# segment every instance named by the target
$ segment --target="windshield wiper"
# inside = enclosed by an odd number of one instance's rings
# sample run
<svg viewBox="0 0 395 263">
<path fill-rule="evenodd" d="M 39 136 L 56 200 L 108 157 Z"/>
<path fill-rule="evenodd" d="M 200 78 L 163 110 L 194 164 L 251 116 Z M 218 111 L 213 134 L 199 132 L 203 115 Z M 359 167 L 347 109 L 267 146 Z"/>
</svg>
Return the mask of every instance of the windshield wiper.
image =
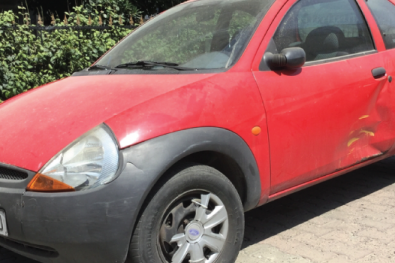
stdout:
<svg viewBox="0 0 395 263">
<path fill-rule="evenodd" d="M 113 71 L 112 70 L 116 71 L 117 69 L 101 65 L 96 64 L 92 66 L 87 69 L 88 71 L 93 70 L 109 70 Z"/>
<path fill-rule="evenodd" d="M 198 69 L 194 68 L 180 67 L 179 64 L 175 63 L 167 62 L 144 61 L 139 61 L 135 62 L 132 62 L 121 64 L 115 67 L 116 68 L 151 68 L 159 66 L 157 67 L 170 68 L 175 69 L 181 71 L 195 71 Z"/>
</svg>

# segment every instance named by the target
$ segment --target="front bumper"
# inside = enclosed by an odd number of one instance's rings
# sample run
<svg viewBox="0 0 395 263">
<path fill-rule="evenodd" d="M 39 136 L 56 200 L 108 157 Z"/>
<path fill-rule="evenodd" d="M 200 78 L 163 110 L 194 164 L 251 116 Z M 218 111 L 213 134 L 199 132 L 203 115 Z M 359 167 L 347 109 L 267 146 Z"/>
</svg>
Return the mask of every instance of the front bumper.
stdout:
<svg viewBox="0 0 395 263">
<path fill-rule="evenodd" d="M 34 172 L 26 171 L 29 175 L 26 180 L 16 182 L 0 179 L 0 209 L 6 212 L 9 237 L 0 237 L 0 245 L 15 252 L 41 262 L 125 262 L 135 221 L 145 195 L 144 187 L 131 177 L 140 176 L 143 172 L 130 163 L 125 163 L 117 179 L 107 185 L 87 191 L 63 193 L 38 193 L 25 191 L 27 185 L 33 176 Z"/>
</svg>

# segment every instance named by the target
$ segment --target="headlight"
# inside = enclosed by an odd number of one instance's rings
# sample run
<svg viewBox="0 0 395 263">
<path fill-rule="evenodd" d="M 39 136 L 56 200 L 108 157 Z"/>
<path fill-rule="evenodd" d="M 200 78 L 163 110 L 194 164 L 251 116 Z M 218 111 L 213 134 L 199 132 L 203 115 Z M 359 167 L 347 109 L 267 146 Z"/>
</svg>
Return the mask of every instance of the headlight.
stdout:
<svg viewBox="0 0 395 263">
<path fill-rule="evenodd" d="M 107 183 L 114 179 L 119 165 L 119 155 L 117 143 L 105 128 L 101 125 L 79 138 L 55 156 L 50 162 L 46 164 L 32 180 L 26 189 L 29 191 L 47 192 L 76 191 L 90 189 Z"/>
</svg>

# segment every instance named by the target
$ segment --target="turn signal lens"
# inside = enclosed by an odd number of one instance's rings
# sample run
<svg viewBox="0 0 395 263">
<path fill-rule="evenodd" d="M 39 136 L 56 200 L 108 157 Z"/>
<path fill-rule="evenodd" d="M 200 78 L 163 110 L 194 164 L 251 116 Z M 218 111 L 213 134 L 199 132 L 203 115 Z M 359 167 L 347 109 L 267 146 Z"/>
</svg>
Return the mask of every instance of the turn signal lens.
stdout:
<svg viewBox="0 0 395 263">
<path fill-rule="evenodd" d="M 28 192 L 29 191 L 42 192 L 63 192 L 76 191 L 73 187 L 66 184 L 48 176 L 42 175 L 44 174 L 37 173 L 27 187 Z"/>
<path fill-rule="evenodd" d="M 253 128 L 252 131 L 253 135 L 257 136 L 258 135 L 261 133 L 261 128 L 258 126 L 257 126 Z"/>
</svg>

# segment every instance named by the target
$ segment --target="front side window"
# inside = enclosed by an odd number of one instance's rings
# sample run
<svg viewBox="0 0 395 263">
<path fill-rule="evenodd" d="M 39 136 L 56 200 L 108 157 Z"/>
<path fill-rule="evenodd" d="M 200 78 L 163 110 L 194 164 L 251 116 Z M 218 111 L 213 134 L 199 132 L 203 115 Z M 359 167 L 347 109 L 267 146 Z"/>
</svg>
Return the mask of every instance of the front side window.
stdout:
<svg viewBox="0 0 395 263">
<path fill-rule="evenodd" d="M 385 45 L 387 49 L 395 48 L 395 5 L 387 0 L 368 0 L 367 4 L 371 11 L 379 27 L 384 40 Z"/>
<path fill-rule="evenodd" d="M 278 52 L 288 47 L 300 47 L 304 49 L 307 57 L 306 61 L 314 61 L 338 57 L 365 51 L 373 50 L 374 48 L 371 36 L 365 21 L 356 3 L 352 0 L 323 0 L 319 1 L 307 0 L 300 0 L 291 8 L 282 21 L 273 38 L 276 47 Z"/>
<path fill-rule="evenodd" d="M 180 5 L 167 11 L 138 29 L 96 63 L 110 68 L 122 64 L 140 61 L 148 61 L 172 63 L 185 69 L 223 69 L 231 67 L 237 60 L 248 43 L 259 22 L 275 0 L 202 0 Z"/>
</svg>

